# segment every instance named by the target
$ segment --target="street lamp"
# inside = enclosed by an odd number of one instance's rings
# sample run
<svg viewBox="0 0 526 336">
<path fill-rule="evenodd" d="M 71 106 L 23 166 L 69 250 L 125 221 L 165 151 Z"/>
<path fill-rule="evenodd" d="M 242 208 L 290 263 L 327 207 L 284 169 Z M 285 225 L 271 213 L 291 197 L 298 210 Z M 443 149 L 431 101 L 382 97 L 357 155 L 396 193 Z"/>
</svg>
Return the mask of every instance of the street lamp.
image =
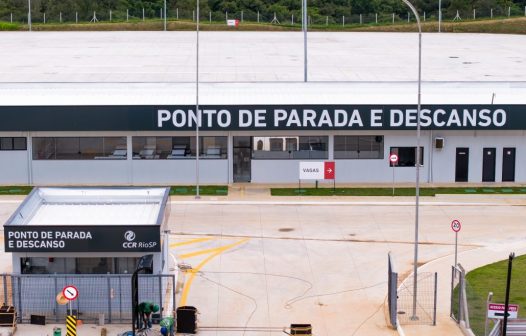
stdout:
<svg viewBox="0 0 526 336">
<path fill-rule="evenodd" d="M 195 0 L 197 1 L 196 10 L 196 117 L 196 177 L 196 193 L 195 198 L 198 199 L 200 198 L 199 181 L 199 125 L 200 121 L 199 102 L 199 6 L 199 0 Z"/>
<path fill-rule="evenodd" d="M 420 125 L 421 103 L 421 65 L 422 43 L 422 32 L 420 20 L 418 13 L 414 6 L 407 0 L 402 0 L 411 10 L 416 18 L 419 32 L 418 33 L 418 39 L 419 43 L 418 50 L 418 80 L 417 124 L 417 135 L 416 158 L 416 187 L 415 194 L 416 192 L 415 207 L 415 230 L 414 253 L 414 267 L 413 272 L 414 276 L 413 283 L 413 306 L 411 320 L 417 320 L 418 318 L 416 314 L 417 298 L 417 273 L 418 251 L 419 214 L 420 179 L 420 160 L 421 162 L 420 143 L 421 129 Z"/>
</svg>

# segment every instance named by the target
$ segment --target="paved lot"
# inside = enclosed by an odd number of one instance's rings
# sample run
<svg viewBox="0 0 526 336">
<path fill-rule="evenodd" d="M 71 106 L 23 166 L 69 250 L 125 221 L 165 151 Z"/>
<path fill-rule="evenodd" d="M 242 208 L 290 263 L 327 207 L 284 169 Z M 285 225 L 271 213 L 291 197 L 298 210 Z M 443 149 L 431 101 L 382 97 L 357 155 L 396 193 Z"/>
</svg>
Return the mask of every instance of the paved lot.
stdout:
<svg viewBox="0 0 526 336">
<path fill-rule="evenodd" d="M 414 208 L 409 199 L 394 199 L 397 205 L 391 205 L 392 199 L 344 199 L 345 203 L 300 205 L 286 199 L 287 204 L 281 205 L 253 201 L 240 204 L 236 202 L 214 204 L 214 200 L 205 197 L 200 203 L 187 199 L 173 198 L 169 226 L 172 231 L 171 252 L 179 261 L 190 264 L 195 272 L 186 274 L 186 287 L 177 297 L 180 302 L 195 306 L 200 310 L 199 323 L 202 335 L 284 335 L 279 330 L 293 323 L 312 323 L 315 335 L 395 335 L 396 332 L 387 328 L 385 319 L 386 271 L 387 251 L 393 251 L 400 273 L 408 274 L 412 268 L 414 225 Z M 460 251 L 473 254 L 482 262 L 490 251 L 496 251 L 487 258 L 505 259 L 508 253 L 507 248 L 523 242 L 526 236 L 521 223 L 526 216 L 526 207 L 512 204 L 524 204 L 521 198 L 474 199 L 477 203 L 490 202 L 484 206 L 466 203 L 464 199 L 452 197 L 434 205 L 425 201 L 421 209 L 420 246 L 420 263 L 429 263 L 426 271 L 439 271 L 439 319 L 437 327 L 407 327 L 408 334 L 445 335 L 461 334 L 447 318 L 449 271 L 447 265 L 452 263 L 453 235 L 448 226 L 452 218 L 459 218 L 463 224 L 460 240 Z M 18 204 L 0 202 L 0 221 L 4 222 Z M 100 335 L 96 328 L 85 326 L 85 335 Z M 23 335 L 47 335 L 42 329 L 36 332 L 27 330 Z M 110 336 L 123 328 L 111 329 Z M 245 334 L 238 329 L 249 326 Z M 2 252 L 2 261 L 10 259 Z M 5 272 L 9 263 L 3 262 Z M 229 327 L 218 332 L 218 327 Z M 477 255 L 477 249 L 486 253 Z"/>
</svg>

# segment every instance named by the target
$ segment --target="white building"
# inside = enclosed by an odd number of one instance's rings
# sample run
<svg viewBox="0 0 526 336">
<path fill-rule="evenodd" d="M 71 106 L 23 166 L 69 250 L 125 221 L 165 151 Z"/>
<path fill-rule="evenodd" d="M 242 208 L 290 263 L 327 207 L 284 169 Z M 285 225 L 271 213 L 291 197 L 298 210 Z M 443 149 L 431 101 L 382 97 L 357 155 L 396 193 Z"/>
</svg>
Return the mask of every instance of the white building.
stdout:
<svg viewBox="0 0 526 336">
<path fill-rule="evenodd" d="M 417 36 L 413 34 L 309 33 L 309 82 L 303 82 L 303 60 L 302 35 L 298 33 L 230 33 L 202 33 L 200 67 L 200 107 L 202 115 L 199 131 L 199 174 L 201 183 L 224 184 L 249 181 L 253 183 L 297 183 L 299 162 L 307 160 L 335 160 L 337 182 L 391 182 L 392 172 L 388 159 L 390 153 L 398 153 L 397 181 L 413 181 L 415 177 Z M 9 53 L 0 54 L 0 154 L 0 185 L 143 185 L 194 184 L 196 177 L 195 58 L 194 33 L 181 32 L 111 33 L 3 33 Z M 526 37 L 465 34 L 425 34 L 423 40 L 422 133 L 422 180 L 426 182 L 526 182 L 526 135 Z"/>
</svg>

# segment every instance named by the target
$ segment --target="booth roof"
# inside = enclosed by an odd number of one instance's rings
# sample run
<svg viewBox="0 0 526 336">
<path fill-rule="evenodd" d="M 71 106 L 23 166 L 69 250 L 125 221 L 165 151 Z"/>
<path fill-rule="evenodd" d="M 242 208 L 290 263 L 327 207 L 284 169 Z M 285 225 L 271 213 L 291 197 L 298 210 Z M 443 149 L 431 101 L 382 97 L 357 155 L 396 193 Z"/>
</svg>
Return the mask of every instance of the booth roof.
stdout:
<svg viewBox="0 0 526 336">
<path fill-rule="evenodd" d="M 163 214 L 167 189 L 163 188 L 38 188 L 30 194 L 8 221 L 6 225 L 153 225 L 160 224 L 159 219 Z"/>
</svg>

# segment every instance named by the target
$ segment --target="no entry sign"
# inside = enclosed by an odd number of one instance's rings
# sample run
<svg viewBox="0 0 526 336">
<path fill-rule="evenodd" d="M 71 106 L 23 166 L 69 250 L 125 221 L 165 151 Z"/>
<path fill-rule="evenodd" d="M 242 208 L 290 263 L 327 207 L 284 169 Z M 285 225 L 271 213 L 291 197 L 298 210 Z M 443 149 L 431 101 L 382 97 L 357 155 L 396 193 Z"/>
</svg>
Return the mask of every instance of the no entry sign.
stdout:
<svg viewBox="0 0 526 336">
<path fill-rule="evenodd" d="M 331 161 L 321 162 L 312 162 L 300 162 L 299 169 L 299 180 L 335 180 L 335 162 Z"/>
<path fill-rule="evenodd" d="M 63 292 L 64 293 L 62 293 L 65 298 L 70 301 L 75 300 L 78 296 L 78 291 L 76 287 L 74 286 L 69 285 L 69 286 L 64 287 Z"/>
<path fill-rule="evenodd" d="M 398 155 L 396 154 L 391 154 L 389 157 L 390 162 L 394 164 L 396 164 L 398 161 Z"/>
<path fill-rule="evenodd" d="M 458 233 L 461 229 L 461 225 L 460 221 L 457 220 L 453 220 L 451 224 L 451 227 L 454 232 Z"/>
<path fill-rule="evenodd" d="M 497 319 L 504 319 L 505 304 L 491 303 L 489 303 L 487 307 L 487 316 L 488 318 Z M 516 319 L 518 315 L 519 306 L 515 304 L 509 304 L 508 307 L 508 318 L 511 319 Z"/>
</svg>

